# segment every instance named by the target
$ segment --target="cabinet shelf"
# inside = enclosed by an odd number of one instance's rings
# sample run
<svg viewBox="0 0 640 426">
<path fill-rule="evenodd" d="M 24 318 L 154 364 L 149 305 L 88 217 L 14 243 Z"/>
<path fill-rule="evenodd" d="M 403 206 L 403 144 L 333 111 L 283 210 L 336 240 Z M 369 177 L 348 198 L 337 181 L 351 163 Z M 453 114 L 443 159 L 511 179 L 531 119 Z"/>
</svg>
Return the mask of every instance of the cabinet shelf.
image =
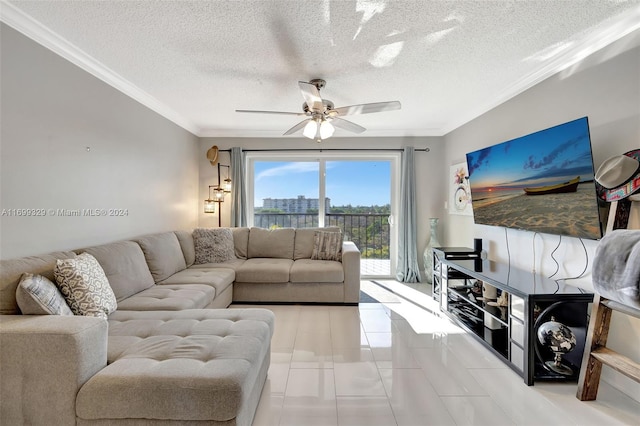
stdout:
<svg viewBox="0 0 640 426">
<path fill-rule="evenodd" d="M 506 315 L 506 306 L 503 311 L 499 308 L 501 307 L 489 305 L 483 298 L 478 299 L 475 293 L 471 292 L 471 295 L 462 291 L 469 288 L 467 285 L 462 287 L 449 287 L 449 295 L 451 299 L 458 298 L 464 299 L 462 303 L 469 304 L 475 308 L 504 326 L 508 326 Z M 477 299 L 473 300 L 469 296 L 473 295 Z M 450 300 L 449 305 L 453 302 Z"/>
</svg>

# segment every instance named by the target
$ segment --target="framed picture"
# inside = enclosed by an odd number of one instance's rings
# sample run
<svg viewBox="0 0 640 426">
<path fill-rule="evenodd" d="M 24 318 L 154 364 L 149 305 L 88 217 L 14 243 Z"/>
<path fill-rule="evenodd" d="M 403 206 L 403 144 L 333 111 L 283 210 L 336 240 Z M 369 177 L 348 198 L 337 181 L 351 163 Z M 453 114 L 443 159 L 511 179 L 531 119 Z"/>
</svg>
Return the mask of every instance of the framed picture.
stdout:
<svg viewBox="0 0 640 426">
<path fill-rule="evenodd" d="M 459 215 L 472 216 L 473 214 L 471 203 L 471 194 L 466 161 L 450 166 L 449 180 L 450 184 L 449 209 L 449 213 Z"/>
</svg>

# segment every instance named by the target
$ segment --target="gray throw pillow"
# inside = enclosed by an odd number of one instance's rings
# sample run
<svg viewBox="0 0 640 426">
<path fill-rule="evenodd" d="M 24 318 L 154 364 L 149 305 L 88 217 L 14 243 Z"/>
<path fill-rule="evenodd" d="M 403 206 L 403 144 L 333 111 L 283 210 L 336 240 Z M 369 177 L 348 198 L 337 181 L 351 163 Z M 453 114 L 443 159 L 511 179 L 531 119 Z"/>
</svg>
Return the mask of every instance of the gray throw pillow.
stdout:
<svg viewBox="0 0 640 426">
<path fill-rule="evenodd" d="M 193 232 L 195 251 L 195 264 L 218 263 L 222 263 L 231 260 L 236 259 L 233 232 L 231 228 L 196 228 Z"/>
<path fill-rule="evenodd" d="M 73 315 L 63 296 L 53 282 L 44 276 L 27 273 L 23 273 L 16 291 L 16 299 L 21 312 L 25 315 Z"/>
<path fill-rule="evenodd" d="M 311 259 L 316 260 L 326 260 L 341 261 L 343 238 L 341 232 L 336 232 L 316 231 L 313 250 Z"/>
</svg>

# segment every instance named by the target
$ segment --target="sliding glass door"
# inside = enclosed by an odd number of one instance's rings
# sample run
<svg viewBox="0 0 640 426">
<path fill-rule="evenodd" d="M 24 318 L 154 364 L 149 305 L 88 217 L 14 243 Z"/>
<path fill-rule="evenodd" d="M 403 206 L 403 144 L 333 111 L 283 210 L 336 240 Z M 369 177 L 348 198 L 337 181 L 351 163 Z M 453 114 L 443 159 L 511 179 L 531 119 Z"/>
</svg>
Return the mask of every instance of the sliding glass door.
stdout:
<svg viewBox="0 0 640 426">
<path fill-rule="evenodd" d="M 312 227 L 339 226 L 346 239 L 355 242 L 362 254 L 361 271 L 363 276 L 389 277 L 395 269 L 396 230 L 389 224 L 389 217 L 393 215 L 397 204 L 392 194 L 397 194 L 399 154 L 362 153 L 345 155 L 329 153 L 306 155 L 296 153 L 275 155 L 262 153 L 247 153 L 248 191 L 249 209 L 248 216 L 250 225 L 266 228 L 285 227 Z"/>
</svg>

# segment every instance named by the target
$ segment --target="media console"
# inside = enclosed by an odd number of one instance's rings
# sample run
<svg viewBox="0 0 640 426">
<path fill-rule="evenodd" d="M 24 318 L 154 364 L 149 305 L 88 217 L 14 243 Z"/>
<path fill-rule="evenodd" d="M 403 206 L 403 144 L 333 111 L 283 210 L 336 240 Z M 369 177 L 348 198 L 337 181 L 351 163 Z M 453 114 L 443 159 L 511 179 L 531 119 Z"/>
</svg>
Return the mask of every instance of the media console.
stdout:
<svg viewBox="0 0 640 426">
<path fill-rule="evenodd" d="M 511 368 L 522 376 L 527 385 L 533 385 L 535 380 L 570 380 L 577 381 L 583 353 L 588 322 L 588 305 L 593 299 L 593 294 L 576 287 L 546 277 L 537 273 L 516 268 L 505 263 L 483 260 L 473 249 L 440 247 L 434 249 L 434 298 L 439 301 L 441 310 L 506 362 Z M 561 346 L 571 346 L 571 333 L 575 338 L 575 346 L 559 357 L 551 349 L 552 345 L 540 343 L 537 334 L 539 328 L 544 325 L 551 340 L 564 342 Z"/>
</svg>

